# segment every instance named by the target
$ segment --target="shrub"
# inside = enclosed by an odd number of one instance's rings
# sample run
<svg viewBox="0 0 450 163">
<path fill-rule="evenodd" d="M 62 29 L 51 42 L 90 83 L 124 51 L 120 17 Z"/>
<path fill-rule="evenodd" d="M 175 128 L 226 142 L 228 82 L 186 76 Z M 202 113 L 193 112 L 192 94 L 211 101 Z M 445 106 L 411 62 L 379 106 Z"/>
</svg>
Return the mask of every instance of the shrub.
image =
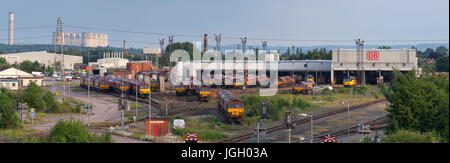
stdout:
<svg viewBox="0 0 450 163">
<path fill-rule="evenodd" d="M 382 139 L 382 142 L 387 143 L 433 143 L 438 142 L 436 139 L 431 133 L 421 134 L 417 132 L 405 130 L 399 130 L 389 135 Z"/>
<path fill-rule="evenodd" d="M 355 87 L 355 91 L 360 94 L 366 94 L 368 91 L 370 94 L 371 88 L 371 87 L 367 85 L 359 85 Z"/>
<path fill-rule="evenodd" d="M 263 101 L 266 101 L 268 104 L 268 113 L 271 117 L 272 120 L 277 120 L 281 119 L 282 115 L 284 114 L 285 110 L 287 107 L 291 107 L 297 110 L 300 109 L 304 109 L 312 106 L 308 102 L 301 100 L 298 96 L 286 95 L 276 95 L 274 96 L 244 96 L 241 98 L 245 105 L 244 116 L 249 117 L 260 116 L 260 106 Z"/>
<path fill-rule="evenodd" d="M 15 111 L 16 106 L 11 94 L 7 92 L 3 87 L 0 94 L 0 105 L 1 103 L 0 112 L 0 128 L 4 128 L 11 129 L 19 128 L 23 127 L 21 125 L 19 116 Z"/>
<path fill-rule="evenodd" d="M 84 125 L 82 123 L 80 120 L 67 120 L 69 121 L 60 120 L 52 129 L 50 132 L 50 136 L 49 137 L 48 142 L 53 143 L 112 143 L 111 137 L 109 133 L 105 134 L 101 136 L 91 135 Z"/>
</svg>

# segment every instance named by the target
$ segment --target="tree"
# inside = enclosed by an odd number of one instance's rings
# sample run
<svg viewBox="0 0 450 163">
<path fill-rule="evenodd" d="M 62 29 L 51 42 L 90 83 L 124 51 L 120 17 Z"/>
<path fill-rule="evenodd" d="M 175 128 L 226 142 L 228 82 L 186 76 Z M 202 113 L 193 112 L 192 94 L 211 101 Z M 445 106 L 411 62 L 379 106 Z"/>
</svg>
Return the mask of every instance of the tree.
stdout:
<svg viewBox="0 0 450 163">
<path fill-rule="evenodd" d="M 52 111 L 53 113 L 57 113 L 61 112 L 61 105 L 55 100 L 54 95 L 51 91 L 45 91 L 43 96 L 43 100 L 44 100 L 46 105 L 46 109 Z"/>
<path fill-rule="evenodd" d="M 391 47 L 390 46 L 382 45 L 384 46 L 380 46 L 379 49 L 391 49 Z"/>
<path fill-rule="evenodd" d="M 429 133 L 423 134 L 413 131 L 403 130 L 399 130 L 387 136 L 382 139 L 382 142 L 385 143 L 434 143 L 438 142 L 436 138 Z"/>
<path fill-rule="evenodd" d="M 436 52 L 442 55 L 447 55 L 448 54 L 448 50 L 445 46 L 441 46 L 437 48 L 436 47 Z"/>
<path fill-rule="evenodd" d="M 437 60 L 445 55 L 446 54 L 442 54 L 437 52 L 431 52 L 428 57 L 428 58 Z"/>
<path fill-rule="evenodd" d="M 34 83 L 30 83 L 30 84 L 27 88 L 22 95 L 22 99 L 27 103 L 28 107 L 37 109 L 35 110 L 37 111 L 44 111 L 46 106 L 45 102 L 43 98 L 43 90 L 38 86 Z"/>
<path fill-rule="evenodd" d="M 449 72 L 449 57 L 448 55 L 446 56 L 441 58 L 437 60 L 436 65 L 436 71 L 441 72 Z"/>
<path fill-rule="evenodd" d="M 438 77 L 434 76 L 428 77 L 416 77 L 414 70 L 406 74 L 403 74 L 397 71 L 394 71 L 394 78 L 392 84 L 387 91 L 383 91 L 387 99 L 391 103 L 387 111 L 390 113 L 387 117 L 390 123 L 387 132 L 390 133 L 400 129 L 412 130 L 417 131 L 422 133 L 434 131 L 438 132 L 438 136 L 444 138 L 440 141 L 447 142 L 449 133 L 448 127 L 449 119 L 449 85 L 447 77 Z"/>
<path fill-rule="evenodd" d="M 20 120 L 18 115 L 15 111 L 16 106 L 12 96 L 10 92 L 9 92 L 4 88 L 2 88 L 0 92 L 0 105 L 1 103 L 0 112 L 0 129 L 6 128 L 9 129 L 21 128 Z"/>
<path fill-rule="evenodd" d="M 114 142 L 111 138 L 110 134 L 105 134 L 101 136 L 91 135 L 84 125 L 82 123 L 80 120 L 76 120 L 76 121 L 71 119 L 67 121 L 61 120 L 54 126 L 50 132 L 48 142 L 53 143 L 110 143 Z"/>
<path fill-rule="evenodd" d="M 5 58 L 1 57 L 0 58 L 0 67 L 7 66 L 8 64 L 8 63 Z"/>
</svg>

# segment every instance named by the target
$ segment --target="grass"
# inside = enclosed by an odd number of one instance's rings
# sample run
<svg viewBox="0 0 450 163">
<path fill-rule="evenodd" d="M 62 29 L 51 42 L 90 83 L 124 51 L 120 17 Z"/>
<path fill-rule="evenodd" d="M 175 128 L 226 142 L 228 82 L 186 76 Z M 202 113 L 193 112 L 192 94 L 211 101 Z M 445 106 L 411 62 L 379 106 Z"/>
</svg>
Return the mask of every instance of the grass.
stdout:
<svg viewBox="0 0 450 163">
<path fill-rule="evenodd" d="M 178 116 L 173 119 L 184 119 L 186 124 L 186 128 L 184 129 L 174 129 L 172 132 L 173 134 L 182 138 L 184 138 L 186 133 L 187 132 L 192 133 L 196 132 L 199 133 L 199 137 L 200 141 L 204 142 L 215 141 L 229 137 L 227 134 L 227 131 L 232 130 L 239 129 L 239 127 L 233 126 L 229 124 L 226 124 L 222 123 L 214 117 L 189 118 L 185 118 Z"/>
<path fill-rule="evenodd" d="M 23 137 L 28 134 L 35 132 L 35 130 L 33 129 L 29 129 L 23 128 L 21 129 L 0 129 L 0 134 L 1 134 L 3 139 L 5 140 L 18 139 Z"/>
</svg>

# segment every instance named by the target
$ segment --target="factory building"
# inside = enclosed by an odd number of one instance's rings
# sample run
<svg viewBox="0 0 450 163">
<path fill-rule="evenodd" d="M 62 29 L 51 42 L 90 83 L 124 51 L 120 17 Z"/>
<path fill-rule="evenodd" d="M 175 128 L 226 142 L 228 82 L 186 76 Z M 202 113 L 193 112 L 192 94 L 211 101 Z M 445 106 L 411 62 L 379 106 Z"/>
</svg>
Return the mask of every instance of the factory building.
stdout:
<svg viewBox="0 0 450 163">
<path fill-rule="evenodd" d="M 266 74 L 269 75 L 270 69 L 277 69 L 279 77 L 284 76 L 297 75 L 303 78 L 309 75 L 314 76 L 315 82 L 319 84 L 342 84 L 344 78 L 351 76 L 358 77 L 359 83 L 376 84 L 378 79 L 383 79 L 383 82 L 391 82 L 394 69 L 403 72 L 415 70 L 420 74 L 422 70 L 417 67 L 416 49 L 371 49 L 360 51 L 353 49 L 338 49 L 332 51 L 332 60 L 283 60 L 275 61 L 276 67 L 269 67 L 270 61 L 266 61 Z M 179 66 L 176 67 L 177 75 L 178 79 L 188 79 L 191 74 L 195 79 L 200 79 L 201 73 L 206 70 L 211 70 L 215 67 L 221 67 L 225 70 L 237 70 L 234 72 L 252 71 L 256 71 L 258 67 L 263 67 L 262 64 L 254 61 L 223 61 L 219 63 L 207 61 L 193 61 L 192 64 L 188 63 L 179 62 Z M 266 60 L 271 60 L 272 57 L 266 56 Z"/>
<path fill-rule="evenodd" d="M 33 62 L 37 61 L 38 63 L 43 64 L 46 66 L 53 66 L 53 65 L 55 61 L 55 53 L 49 53 L 46 51 L 35 51 L 31 52 L 14 53 L 8 54 L 1 54 L 0 57 L 4 57 L 9 64 L 14 64 L 14 63 L 18 64 L 26 60 Z M 64 68 L 67 70 L 73 70 L 75 65 L 79 63 L 83 63 L 83 56 L 64 55 Z M 61 58 L 62 60 L 62 54 L 56 54 L 57 58 Z M 57 62 L 59 61 L 58 59 Z"/>
<path fill-rule="evenodd" d="M 36 83 L 39 87 L 44 85 L 43 80 L 43 78 L 39 77 L 35 77 L 35 76 L 29 73 L 13 67 L 5 66 L 4 67 L 0 67 L 0 88 L 5 88 L 9 90 L 17 90 L 21 87 L 25 87 L 32 83 Z"/>
<path fill-rule="evenodd" d="M 128 59 L 124 59 L 123 57 L 123 53 L 119 52 L 104 52 L 103 57 L 102 59 L 98 59 L 97 62 L 89 62 L 89 66 L 92 66 L 96 68 L 126 68 L 129 61 Z"/>
<path fill-rule="evenodd" d="M 332 51 L 331 80 L 336 82 L 336 84 L 341 84 L 344 77 L 355 76 L 359 80 L 357 81 L 372 84 L 377 84 L 377 78 L 382 78 L 386 82 L 390 82 L 392 78 L 392 73 L 395 69 L 404 72 L 416 70 L 420 73 L 421 69 L 418 68 L 417 64 L 416 49 L 366 49 L 359 51 L 355 49 L 338 49 Z"/>
<path fill-rule="evenodd" d="M 146 58 L 146 60 L 151 61 L 152 65 L 156 65 L 154 66 L 159 67 L 160 63 L 161 53 L 161 48 L 150 48 L 147 47 L 143 48 L 143 53 Z"/>
<path fill-rule="evenodd" d="M 107 47 L 108 45 L 108 35 L 99 33 L 84 32 L 81 34 L 64 32 L 62 33 L 63 37 L 63 45 L 70 46 L 92 47 Z M 56 34 L 57 33 L 53 32 L 53 44 L 55 44 L 56 40 Z"/>
</svg>

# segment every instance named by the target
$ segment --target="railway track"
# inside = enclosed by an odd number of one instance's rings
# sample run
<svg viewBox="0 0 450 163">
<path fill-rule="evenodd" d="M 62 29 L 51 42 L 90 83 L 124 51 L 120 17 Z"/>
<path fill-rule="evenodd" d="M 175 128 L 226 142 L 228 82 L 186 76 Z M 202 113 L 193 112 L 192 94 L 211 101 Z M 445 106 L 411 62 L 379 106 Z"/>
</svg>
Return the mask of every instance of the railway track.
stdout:
<svg viewBox="0 0 450 163">
<path fill-rule="evenodd" d="M 250 139 L 254 134 L 252 133 L 249 133 L 242 135 L 231 138 L 221 140 L 216 143 L 235 143 L 240 142 L 244 140 Z M 313 120 L 316 120 L 331 116 L 345 112 L 347 112 L 347 107 L 343 107 L 337 110 L 313 116 Z M 349 110 L 353 110 L 368 106 L 387 101 L 386 99 L 379 99 L 373 101 L 361 104 L 355 105 L 349 107 Z M 276 125 L 278 126 L 271 127 L 267 129 L 266 128 L 266 133 L 270 133 L 281 130 L 285 129 L 285 125 Z M 297 125 L 308 123 L 310 122 L 310 118 L 304 118 L 293 122 Z"/>
<path fill-rule="evenodd" d="M 385 116 L 363 123 L 366 125 L 370 125 L 374 123 L 377 123 L 378 127 L 376 128 L 373 127 L 375 126 L 371 126 L 370 128 L 373 132 L 373 130 L 377 130 L 383 127 L 388 125 L 388 122 L 386 117 Z M 346 135 L 349 133 L 357 133 L 357 131 L 359 127 L 360 126 L 356 125 L 349 128 L 347 128 L 330 133 L 331 136 L 341 136 Z M 325 136 L 329 134 L 321 134 L 321 136 L 314 137 L 314 143 L 321 143 L 321 141 L 324 137 Z M 304 140 L 304 142 L 308 142 L 310 140 Z M 349 129 L 350 131 L 350 132 L 348 131 Z"/>
</svg>

